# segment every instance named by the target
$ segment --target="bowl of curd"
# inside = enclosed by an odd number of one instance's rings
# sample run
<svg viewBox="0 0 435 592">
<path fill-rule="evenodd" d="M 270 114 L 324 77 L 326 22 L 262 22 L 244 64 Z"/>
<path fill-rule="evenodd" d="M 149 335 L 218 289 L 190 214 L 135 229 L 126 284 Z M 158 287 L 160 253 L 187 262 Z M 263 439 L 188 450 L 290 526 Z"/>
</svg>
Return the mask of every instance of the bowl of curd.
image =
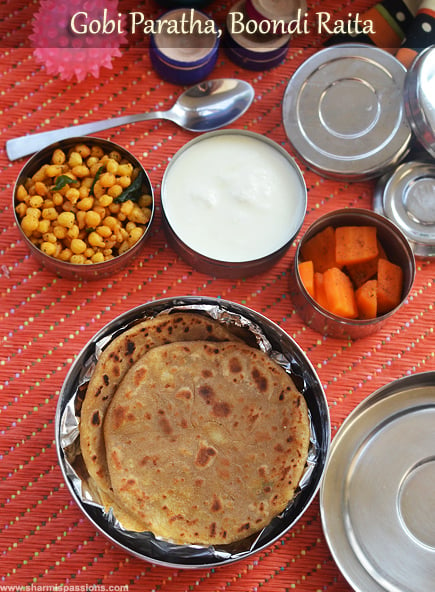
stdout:
<svg viewBox="0 0 435 592">
<path fill-rule="evenodd" d="M 266 271 L 286 253 L 301 228 L 306 213 L 307 191 L 302 172 L 292 157 L 277 143 L 257 133 L 241 130 L 228 129 L 203 134 L 188 143 L 176 153 L 167 167 L 162 181 L 161 196 L 163 223 L 170 244 L 183 259 L 198 271 L 218 277 L 235 278 L 251 276 Z"/>
</svg>

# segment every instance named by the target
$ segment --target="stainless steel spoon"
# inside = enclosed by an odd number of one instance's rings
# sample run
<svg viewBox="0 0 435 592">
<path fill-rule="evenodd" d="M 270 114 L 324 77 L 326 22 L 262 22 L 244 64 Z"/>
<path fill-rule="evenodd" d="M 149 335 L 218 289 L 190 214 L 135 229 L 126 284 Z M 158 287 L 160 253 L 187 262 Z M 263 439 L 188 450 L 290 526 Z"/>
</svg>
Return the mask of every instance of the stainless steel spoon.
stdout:
<svg viewBox="0 0 435 592">
<path fill-rule="evenodd" d="M 207 132 L 230 124 L 243 114 L 250 106 L 254 97 L 254 90 L 248 82 L 236 79 L 216 79 L 202 82 L 188 89 L 180 95 L 172 108 L 166 111 L 160 111 L 121 116 L 101 121 L 92 122 L 55 130 L 22 136 L 6 141 L 7 156 L 12 160 L 31 154 L 54 142 L 68 138 L 86 135 L 114 127 L 152 119 L 164 119 L 172 121 L 187 130 L 194 132 Z"/>
</svg>

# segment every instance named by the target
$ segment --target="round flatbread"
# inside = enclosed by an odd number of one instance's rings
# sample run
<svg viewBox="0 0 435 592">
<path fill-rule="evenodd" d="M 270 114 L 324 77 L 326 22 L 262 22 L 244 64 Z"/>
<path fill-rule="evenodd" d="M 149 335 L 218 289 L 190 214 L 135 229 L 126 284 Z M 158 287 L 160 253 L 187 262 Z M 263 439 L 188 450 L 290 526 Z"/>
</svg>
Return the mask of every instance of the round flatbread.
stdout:
<svg viewBox="0 0 435 592">
<path fill-rule="evenodd" d="M 276 515 L 282 512 L 293 497 L 306 464 L 310 437 L 310 428 L 306 402 L 286 372 L 264 352 L 241 343 L 196 341 L 163 345 L 148 352 L 128 371 L 113 397 L 105 416 L 104 431 L 107 459 L 114 500 L 113 509 L 120 522 L 128 516 L 128 529 L 153 532 L 157 536 L 176 543 L 211 545 L 231 543 L 243 539 L 265 527 Z"/>
<path fill-rule="evenodd" d="M 110 342 L 99 358 L 87 388 L 85 397 L 81 407 L 80 426 L 80 445 L 83 458 L 90 477 L 88 487 L 99 497 L 102 504 L 107 507 L 112 503 L 111 487 L 106 458 L 103 429 L 104 416 L 112 397 L 121 381 L 133 364 L 154 347 L 173 342 L 197 340 L 221 341 L 232 340 L 241 341 L 225 326 L 207 316 L 197 313 L 181 312 L 183 313 L 162 314 L 138 323 L 122 333 Z"/>
</svg>

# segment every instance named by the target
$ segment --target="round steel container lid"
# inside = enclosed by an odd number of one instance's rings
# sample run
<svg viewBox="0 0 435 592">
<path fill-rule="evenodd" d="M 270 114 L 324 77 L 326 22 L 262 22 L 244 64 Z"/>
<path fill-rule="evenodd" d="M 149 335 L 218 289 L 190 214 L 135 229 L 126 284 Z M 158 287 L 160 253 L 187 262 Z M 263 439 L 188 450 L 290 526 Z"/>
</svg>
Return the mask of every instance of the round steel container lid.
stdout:
<svg viewBox="0 0 435 592">
<path fill-rule="evenodd" d="M 435 158 L 435 44 L 420 53 L 413 62 L 406 76 L 405 83 L 405 106 L 407 115 L 412 129 L 416 137 L 423 147 Z"/>
<path fill-rule="evenodd" d="M 411 133 L 404 109 L 403 88 L 406 70 L 395 57 L 380 48 L 352 43 L 323 49 L 310 57 L 300 66 L 288 83 L 283 102 L 283 121 L 287 136 L 294 149 L 310 168 L 327 177 L 338 178 L 345 177 L 349 180 L 365 179 L 380 176 L 401 159 L 407 151 Z"/>
<path fill-rule="evenodd" d="M 324 532 L 335 561 L 354 590 L 358 592 L 384 592 L 388 591 L 421 592 L 432 590 L 435 579 L 435 531 L 434 526 L 435 500 L 433 494 L 435 479 L 435 465 L 433 451 L 433 441 L 435 372 L 426 372 L 405 377 L 384 386 L 361 403 L 344 422 L 335 436 L 321 489 L 320 504 Z"/>
<path fill-rule="evenodd" d="M 402 164 L 390 175 L 386 175 L 380 179 L 375 191 L 373 206 L 376 211 L 386 216 L 399 226 L 408 239 L 416 256 L 426 257 L 435 255 L 435 163 L 420 161 L 410 161 Z"/>
</svg>

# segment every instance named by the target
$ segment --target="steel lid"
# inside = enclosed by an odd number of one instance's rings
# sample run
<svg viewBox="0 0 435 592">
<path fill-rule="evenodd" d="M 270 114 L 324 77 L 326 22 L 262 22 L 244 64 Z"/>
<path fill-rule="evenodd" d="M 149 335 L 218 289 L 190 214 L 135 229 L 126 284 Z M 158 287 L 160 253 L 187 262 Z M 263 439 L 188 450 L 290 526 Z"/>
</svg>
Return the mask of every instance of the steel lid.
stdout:
<svg viewBox="0 0 435 592">
<path fill-rule="evenodd" d="M 435 255 L 435 162 L 411 160 L 402 164 L 390 175 L 386 175 L 379 180 L 374 193 L 373 206 L 374 210 L 392 220 L 402 231 L 408 239 L 416 256 L 423 257 L 431 257 Z"/>
<path fill-rule="evenodd" d="M 417 55 L 409 69 L 405 79 L 404 96 L 406 113 L 413 132 L 420 144 L 435 158 L 435 45 L 432 45 Z"/>
<path fill-rule="evenodd" d="M 435 498 L 433 494 L 435 490 L 434 425 L 435 419 L 435 372 L 425 372 L 404 377 L 384 386 L 363 401 L 346 419 L 333 439 L 329 458 L 320 493 L 320 508 L 324 533 L 334 559 L 355 592 L 427 592 L 434 589 L 435 575 Z"/>
<path fill-rule="evenodd" d="M 400 161 L 407 152 L 411 134 L 404 107 L 403 91 L 406 69 L 395 57 L 382 49 L 368 45 L 352 43 L 323 49 L 308 58 L 296 71 L 288 83 L 283 99 L 283 122 L 289 142 L 306 165 L 325 177 L 359 180 L 380 176 Z"/>
</svg>

